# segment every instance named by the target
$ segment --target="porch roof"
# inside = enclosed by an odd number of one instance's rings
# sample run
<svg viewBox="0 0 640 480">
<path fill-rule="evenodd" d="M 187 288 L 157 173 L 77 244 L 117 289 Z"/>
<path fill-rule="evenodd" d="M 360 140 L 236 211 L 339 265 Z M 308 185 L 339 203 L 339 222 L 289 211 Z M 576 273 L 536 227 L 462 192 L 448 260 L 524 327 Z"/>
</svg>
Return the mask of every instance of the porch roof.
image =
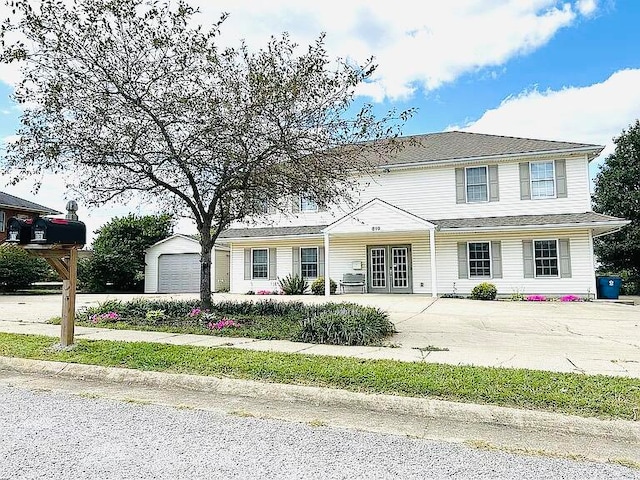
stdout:
<svg viewBox="0 0 640 480">
<path fill-rule="evenodd" d="M 544 227 L 561 228 L 561 227 L 574 228 L 578 227 L 593 228 L 597 234 L 609 233 L 630 223 L 630 221 L 620 218 L 592 212 L 584 212 L 582 213 L 572 213 L 537 215 L 526 215 L 470 218 L 444 219 L 433 221 L 442 232 L 466 232 L 482 230 L 529 229 Z"/>
<path fill-rule="evenodd" d="M 223 239 L 261 238 L 268 237 L 282 237 L 297 236 L 322 235 L 322 230 L 328 225 L 317 225 L 315 226 L 296 226 L 274 227 L 256 227 L 227 229 L 220 234 L 218 238 Z"/>
</svg>

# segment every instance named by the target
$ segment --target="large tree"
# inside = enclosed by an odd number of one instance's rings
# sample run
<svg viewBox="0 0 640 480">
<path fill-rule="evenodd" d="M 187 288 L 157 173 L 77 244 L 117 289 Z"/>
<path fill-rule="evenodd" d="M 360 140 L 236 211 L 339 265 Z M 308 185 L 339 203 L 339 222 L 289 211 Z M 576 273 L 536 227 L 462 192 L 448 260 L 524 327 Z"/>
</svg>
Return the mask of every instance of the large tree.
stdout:
<svg viewBox="0 0 640 480">
<path fill-rule="evenodd" d="M 614 273 L 625 274 L 630 282 L 635 284 L 636 289 L 640 288 L 640 222 L 640 121 L 636 120 L 627 130 L 623 130 L 620 136 L 614 139 L 615 151 L 606 158 L 602 168 L 595 178 L 595 188 L 593 198 L 594 210 L 601 213 L 625 218 L 632 221 L 626 226 L 618 232 L 596 239 L 595 251 L 603 269 Z"/>
<path fill-rule="evenodd" d="M 76 0 L 69 2 L 42 0 L 32 7 L 29 0 L 12 1 L 15 15 L 2 24 L 1 62 L 21 62 L 24 79 L 15 89 L 14 99 L 24 107 L 17 141 L 8 147 L 5 164 L 15 179 L 38 176 L 45 172 L 72 172 L 69 183 L 92 206 L 134 195 L 161 204 L 162 209 L 195 219 L 201 242 L 201 300 L 210 305 L 211 250 L 218 235 L 234 221 L 248 218 L 267 201 L 273 209 L 285 209 L 284 199 L 293 194 L 306 194 L 322 205 L 350 198 L 359 176 L 372 171 L 374 157 L 397 148 L 398 125 L 412 112 L 390 113 L 376 118 L 371 105 L 356 107 L 356 88 L 368 80 L 376 68 L 371 58 L 361 65 L 328 57 L 323 36 L 302 50 L 286 34 L 272 38 L 261 50 L 251 51 L 243 42 L 235 48 L 218 48 L 220 29 L 226 15 L 210 27 L 194 26 L 195 9 L 182 0 L 172 3 L 138 0 Z M 26 41 L 6 40 L 17 33 Z"/>
</svg>

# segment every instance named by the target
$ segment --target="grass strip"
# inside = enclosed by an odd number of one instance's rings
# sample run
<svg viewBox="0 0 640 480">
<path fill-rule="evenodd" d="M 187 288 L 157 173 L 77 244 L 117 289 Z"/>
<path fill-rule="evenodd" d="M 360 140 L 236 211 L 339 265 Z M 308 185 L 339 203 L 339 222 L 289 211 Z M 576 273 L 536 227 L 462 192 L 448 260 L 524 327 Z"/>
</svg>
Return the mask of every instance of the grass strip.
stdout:
<svg viewBox="0 0 640 480">
<path fill-rule="evenodd" d="M 532 409 L 611 419 L 638 420 L 640 416 L 640 379 L 548 372 L 536 370 L 444 365 L 418 362 L 412 363 L 387 360 L 376 360 L 283 353 L 250 351 L 221 347 L 217 348 L 138 342 L 95 341 L 79 340 L 75 349 L 68 351 L 56 351 L 51 348 L 54 342 L 53 337 L 0 333 L 0 355 L 4 356 L 128 368 L 153 371 L 227 377 L 281 383 L 338 388 L 360 392 L 431 398 Z"/>
</svg>

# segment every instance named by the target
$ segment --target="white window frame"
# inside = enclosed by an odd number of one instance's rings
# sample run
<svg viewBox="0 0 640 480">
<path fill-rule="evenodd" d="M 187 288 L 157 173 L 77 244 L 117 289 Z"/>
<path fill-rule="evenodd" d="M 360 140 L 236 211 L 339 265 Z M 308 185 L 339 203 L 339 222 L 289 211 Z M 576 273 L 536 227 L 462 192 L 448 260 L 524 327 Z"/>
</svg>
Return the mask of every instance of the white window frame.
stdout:
<svg viewBox="0 0 640 480">
<path fill-rule="evenodd" d="M 489 202 L 489 176 L 488 165 L 480 165 L 478 166 L 471 166 L 465 167 L 464 183 L 465 187 L 465 197 L 466 203 L 485 203 Z M 486 181 L 485 185 L 486 187 L 486 200 L 469 200 L 468 191 L 468 175 L 467 173 L 469 169 L 477 169 L 480 168 L 484 168 L 486 173 L 485 175 Z"/>
<path fill-rule="evenodd" d="M 269 280 L 269 248 L 251 248 L 251 280 Z M 254 274 L 254 251 L 266 251 L 266 277 L 256 277 Z M 257 265 L 262 265 L 261 263 Z"/>
<path fill-rule="evenodd" d="M 309 197 L 301 195 L 299 201 L 300 212 L 309 213 L 313 213 L 318 211 L 318 205 L 316 201 Z M 307 208 L 303 208 L 303 204 L 306 202 L 307 204 L 311 202 L 315 205 L 314 209 Z"/>
<path fill-rule="evenodd" d="M 306 280 L 307 279 L 317 279 L 319 271 L 319 247 L 315 246 L 302 246 L 299 251 L 300 255 L 300 273 L 302 278 Z M 302 249 L 316 249 L 316 263 L 315 261 L 316 269 L 316 277 L 305 277 L 303 274 L 303 263 L 310 264 L 309 262 L 303 262 Z"/>
<path fill-rule="evenodd" d="M 532 239 L 533 259 L 533 264 L 534 278 L 542 278 L 546 279 L 553 278 L 560 278 L 560 246 L 558 238 L 544 238 L 542 239 Z M 556 248 L 556 263 L 557 275 L 538 275 L 537 270 L 537 264 L 536 262 L 537 258 L 545 258 L 543 257 L 536 257 L 536 242 L 544 242 L 546 241 L 551 241 L 555 242 Z"/>
<path fill-rule="evenodd" d="M 468 278 L 470 279 L 493 278 L 493 269 L 492 252 L 492 248 L 491 241 L 468 241 L 467 244 L 467 260 Z M 490 273 L 488 276 L 484 275 L 472 275 L 471 272 L 470 243 L 485 243 L 489 245 L 489 267 Z"/>
<path fill-rule="evenodd" d="M 529 162 L 529 175 L 531 198 L 533 200 L 537 200 L 552 199 L 557 198 L 556 170 L 555 161 L 553 160 L 543 161 Z M 552 173 L 553 191 L 554 191 L 553 195 L 538 196 L 534 196 L 534 187 L 533 189 L 534 182 L 538 182 L 542 180 L 533 180 L 532 167 L 535 164 L 549 164 L 549 162 L 552 166 Z M 546 179 L 542 181 L 550 181 Z"/>
<path fill-rule="evenodd" d="M 2 210 L 1 212 L 0 210 L 0 232 L 5 232 L 6 230 L 6 212 Z"/>
</svg>

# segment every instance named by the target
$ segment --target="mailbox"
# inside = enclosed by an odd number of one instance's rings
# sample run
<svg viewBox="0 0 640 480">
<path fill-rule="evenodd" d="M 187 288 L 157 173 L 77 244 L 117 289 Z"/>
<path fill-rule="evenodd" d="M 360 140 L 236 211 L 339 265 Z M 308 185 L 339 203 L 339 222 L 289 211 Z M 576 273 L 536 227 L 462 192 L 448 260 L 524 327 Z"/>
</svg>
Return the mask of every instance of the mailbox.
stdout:
<svg viewBox="0 0 640 480">
<path fill-rule="evenodd" d="M 20 219 L 12 216 L 7 223 L 7 237 L 6 242 L 11 243 L 26 244 L 30 242 L 31 238 L 33 219 Z"/>
<path fill-rule="evenodd" d="M 37 244 L 53 244 L 76 245 L 84 245 L 86 242 L 86 228 L 84 223 L 80 221 L 74 220 L 55 218 L 38 218 L 33 223 L 30 242 Z"/>
</svg>

